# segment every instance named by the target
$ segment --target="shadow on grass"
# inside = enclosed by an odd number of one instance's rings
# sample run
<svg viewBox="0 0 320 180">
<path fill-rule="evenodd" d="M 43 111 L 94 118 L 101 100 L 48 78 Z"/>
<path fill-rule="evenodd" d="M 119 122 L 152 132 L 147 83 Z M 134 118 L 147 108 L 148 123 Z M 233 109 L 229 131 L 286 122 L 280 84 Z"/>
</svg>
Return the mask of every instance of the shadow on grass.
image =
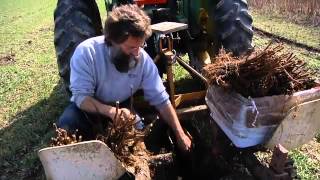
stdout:
<svg viewBox="0 0 320 180">
<path fill-rule="evenodd" d="M 29 108 L 19 113 L 10 119 L 12 123 L 7 127 L 0 130 L 0 179 L 45 179 L 43 168 L 37 155 L 37 151 L 42 148 L 47 147 L 54 132 L 53 124 L 58 118 L 63 111 L 64 107 L 68 104 L 68 98 L 61 81 L 53 90 L 49 97 L 41 100 Z"/>
</svg>

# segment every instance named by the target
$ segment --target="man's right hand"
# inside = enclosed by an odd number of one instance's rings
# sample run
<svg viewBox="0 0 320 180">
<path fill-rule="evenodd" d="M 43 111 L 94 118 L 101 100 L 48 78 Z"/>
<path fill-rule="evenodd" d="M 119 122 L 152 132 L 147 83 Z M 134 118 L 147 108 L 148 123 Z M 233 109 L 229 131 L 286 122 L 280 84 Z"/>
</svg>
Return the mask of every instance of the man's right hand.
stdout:
<svg viewBox="0 0 320 180">
<path fill-rule="evenodd" d="M 98 113 L 107 117 L 113 120 L 114 120 L 116 113 L 116 107 L 104 104 L 95 99 L 95 98 L 87 96 L 83 101 L 80 107 L 80 109 L 90 113 Z M 131 117 L 131 114 L 129 109 L 125 108 L 122 108 L 118 109 L 118 116 L 122 113 L 122 114 L 126 119 Z"/>
<path fill-rule="evenodd" d="M 112 109 L 109 117 L 114 121 L 116 117 L 115 118 L 116 113 L 117 113 L 117 117 L 119 117 L 122 112 L 122 116 L 123 115 L 125 119 L 128 119 L 132 117 L 132 115 L 129 109 L 125 108 L 122 108 L 118 109 L 118 113 L 116 111 L 116 107 L 112 107 Z"/>
</svg>

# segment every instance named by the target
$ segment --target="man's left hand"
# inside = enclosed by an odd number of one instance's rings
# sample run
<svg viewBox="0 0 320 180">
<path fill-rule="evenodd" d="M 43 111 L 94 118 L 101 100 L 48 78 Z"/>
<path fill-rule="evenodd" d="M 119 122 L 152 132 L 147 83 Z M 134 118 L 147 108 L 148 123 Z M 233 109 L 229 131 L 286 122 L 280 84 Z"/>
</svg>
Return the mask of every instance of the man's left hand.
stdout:
<svg viewBox="0 0 320 180">
<path fill-rule="evenodd" d="M 183 128 L 182 128 L 178 118 L 176 112 L 171 103 L 169 103 L 167 104 L 158 110 L 163 118 L 175 133 L 176 138 L 178 146 L 182 151 L 186 152 L 190 152 L 192 143 L 190 142 L 192 141 L 191 136 L 189 138 L 188 135 L 184 132 Z"/>
<path fill-rule="evenodd" d="M 177 135 L 176 135 L 178 147 L 183 151 L 186 152 L 190 152 L 192 147 L 191 146 L 192 144 L 191 137 L 187 136 L 184 132 L 179 132 L 181 133 L 177 133 Z"/>
</svg>

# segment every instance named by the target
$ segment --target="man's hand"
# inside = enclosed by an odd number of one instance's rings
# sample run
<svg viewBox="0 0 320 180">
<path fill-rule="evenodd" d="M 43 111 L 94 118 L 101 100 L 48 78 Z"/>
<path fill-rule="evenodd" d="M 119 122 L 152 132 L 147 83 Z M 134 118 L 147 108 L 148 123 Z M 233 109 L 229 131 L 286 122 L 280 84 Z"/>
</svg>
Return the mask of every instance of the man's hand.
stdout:
<svg viewBox="0 0 320 180">
<path fill-rule="evenodd" d="M 80 109 L 90 113 L 98 113 L 113 120 L 114 120 L 116 113 L 116 107 L 110 106 L 102 103 L 95 99 L 95 98 L 87 96 L 83 101 L 80 107 Z M 129 118 L 132 116 L 130 116 L 131 114 L 129 110 L 125 108 L 120 108 L 122 109 L 118 109 L 118 113 L 117 115 L 119 116 L 121 112 L 125 118 Z"/>
<path fill-rule="evenodd" d="M 178 146 L 182 151 L 186 152 L 190 152 L 191 148 L 191 137 L 187 136 L 184 132 L 180 132 L 182 133 L 177 133 L 176 136 Z"/>
<path fill-rule="evenodd" d="M 117 117 L 119 117 L 122 112 L 122 116 L 123 115 L 125 119 L 128 119 L 132 117 L 132 115 L 129 109 L 125 108 L 122 108 L 118 109 L 118 112 Z M 110 118 L 114 121 L 116 120 L 113 118 L 117 118 L 115 116 L 117 112 L 116 113 L 116 108 L 114 107 L 112 107 L 112 109 L 109 116 L 110 116 Z"/>
<path fill-rule="evenodd" d="M 193 139 L 189 139 L 192 137 L 189 137 L 184 133 L 183 128 L 182 128 L 176 113 L 174 109 L 171 104 L 164 105 L 161 109 L 160 107 L 159 111 L 161 115 L 161 116 L 171 128 L 175 133 L 175 135 L 177 140 L 178 146 L 181 150 L 186 152 L 191 150 L 191 140 Z"/>
</svg>

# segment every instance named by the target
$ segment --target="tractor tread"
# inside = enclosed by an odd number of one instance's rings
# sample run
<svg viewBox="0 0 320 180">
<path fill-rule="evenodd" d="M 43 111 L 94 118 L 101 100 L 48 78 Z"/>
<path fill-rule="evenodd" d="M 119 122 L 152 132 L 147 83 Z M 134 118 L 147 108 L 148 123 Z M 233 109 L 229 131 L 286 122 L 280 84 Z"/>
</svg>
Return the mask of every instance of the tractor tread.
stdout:
<svg viewBox="0 0 320 180">
<path fill-rule="evenodd" d="M 234 55 L 238 56 L 245 53 L 252 48 L 252 39 L 253 35 L 252 24 L 252 18 L 248 11 L 248 6 L 246 0 L 221 0 L 216 6 L 214 12 L 214 19 L 217 26 L 218 41 L 222 47 L 224 47 L 227 51 L 231 51 Z"/>
<path fill-rule="evenodd" d="M 70 82 L 70 60 L 77 45 L 83 41 L 91 37 L 97 36 L 102 34 L 102 27 L 100 15 L 97 5 L 95 0 L 80 0 L 76 1 L 72 0 L 58 0 L 56 8 L 54 14 L 54 43 L 56 52 L 57 60 L 59 71 L 60 76 L 64 81 L 65 87 L 68 89 Z"/>
</svg>

